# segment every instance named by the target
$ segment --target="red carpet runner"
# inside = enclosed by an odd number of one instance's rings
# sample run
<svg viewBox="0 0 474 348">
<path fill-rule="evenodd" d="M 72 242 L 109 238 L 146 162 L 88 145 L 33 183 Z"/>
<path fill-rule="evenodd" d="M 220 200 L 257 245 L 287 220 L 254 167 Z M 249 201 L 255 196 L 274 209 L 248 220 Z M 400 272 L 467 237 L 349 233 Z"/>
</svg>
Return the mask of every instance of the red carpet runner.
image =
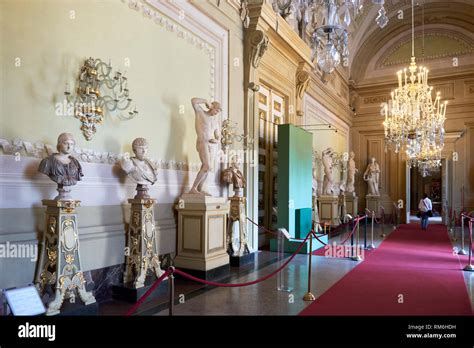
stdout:
<svg viewBox="0 0 474 348">
<path fill-rule="evenodd" d="M 313 303 L 300 313 L 300 315 L 472 315 L 471 305 L 463 277 L 462 267 L 457 256 L 453 255 L 452 248 L 445 226 L 432 224 L 427 231 L 421 230 L 418 224 L 401 226 L 390 234 L 388 238 L 359 265 L 324 293 Z"/>
</svg>

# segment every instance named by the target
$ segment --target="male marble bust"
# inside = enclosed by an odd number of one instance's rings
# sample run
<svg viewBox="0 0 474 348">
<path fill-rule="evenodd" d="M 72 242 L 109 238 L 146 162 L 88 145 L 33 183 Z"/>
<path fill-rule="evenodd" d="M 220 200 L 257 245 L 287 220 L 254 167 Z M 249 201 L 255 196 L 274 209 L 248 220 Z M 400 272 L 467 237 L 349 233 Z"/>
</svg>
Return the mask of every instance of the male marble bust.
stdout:
<svg viewBox="0 0 474 348">
<path fill-rule="evenodd" d="M 51 180 L 57 183 L 58 196 L 53 199 L 57 200 L 70 200 L 70 187 L 76 185 L 77 181 L 80 181 L 83 174 L 81 165 L 77 159 L 70 155 L 73 151 L 75 145 L 75 141 L 72 134 L 68 133 L 61 133 L 58 138 L 57 143 L 57 147 L 58 153 L 55 153 L 44 159 L 40 163 L 38 171 L 46 175 L 48 175 Z"/>
<path fill-rule="evenodd" d="M 149 198 L 148 193 L 147 194 L 149 185 L 153 185 L 157 180 L 158 167 L 146 157 L 148 149 L 148 143 L 146 139 L 142 138 L 136 138 L 132 143 L 132 147 L 135 157 L 129 157 L 128 153 L 125 154 L 120 162 L 122 169 L 126 172 L 130 179 L 131 179 L 137 183 L 137 194 L 134 198 Z"/>
<path fill-rule="evenodd" d="M 231 166 L 223 171 L 222 177 L 224 182 L 231 183 L 233 184 L 233 188 L 234 190 L 235 196 L 242 196 L 243 188 L 247 187 L 246 186 L 246 181 L 244 176 L 239 168 L 239 162 L 238 157 L 234 155 L 231 160 Z"/>
</svg>

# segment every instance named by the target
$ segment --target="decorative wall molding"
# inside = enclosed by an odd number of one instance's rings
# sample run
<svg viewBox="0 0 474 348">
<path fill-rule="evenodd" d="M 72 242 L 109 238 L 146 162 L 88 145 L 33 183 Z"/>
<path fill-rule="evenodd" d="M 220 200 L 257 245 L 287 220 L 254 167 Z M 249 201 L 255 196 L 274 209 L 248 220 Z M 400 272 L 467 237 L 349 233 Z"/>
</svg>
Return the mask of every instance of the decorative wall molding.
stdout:
<svg viewBox="0 0 474 348">
<path fill-rule="evenodd" d="M 310 81 L 310 74 L 308 71 L 302 70 L 298 70 L 296 76 L 296 113 L 299 117 L 303 115 L 303 102 L 305 93 Z"/>
<path fill-rule="evenodd" d="M 389 101 L 388 100 L 388 96 L 386 95 L 380 95 L 376 96 L 373 96 L 365 97 L 363 101 L 364 101 L 364 104 L 378 104 Z"/>
<path fill-rule="evenodd" d="M 205 51 L 205 54 L 209 56 L 209 72 L 210 76 L 209 95 L 210 100 L 217 100 L 221 103 L 223 120 L 228 117 L 228 31 L 212 19 L 201 12 L 189 2 L 185 0 L 162 1 L 160 0 L 121 0 L 127 3 L 129 8 L 138 12 L 141 12 L 144 17 L 154 21 L 158 25 L 176 34 L 178 38 L 184 39 L 188 43 L 196 47 Z"/>
<path fill-rule="evenodd" d="M 249 62 L 254 69 L 256 69 L 259 67 L 260 61 L 268 47 L 269 43 L 269 39 L 267 35 L 263 33 L 264 32 L 260 30 L 256 30 L 249 33 L 248 39 L 249 51 Z"/>
<path fill-rule="evenodd" d="M 12 155 L 18 157 L 29 157 L 44 158 L 56 152 L 54 146 L 40 142 L 36 142 L 34 143 L 17 139 L 10 141 L 0 138 L 0 147 L 5 155 Z M 122 155 L 109 152 L 102 152 L 97 150 L 75 147 L 72 155 L 81 162 L 109 164 L 111 165 L 116 164 Z M 194 163 L 178 162 L 173 160 L 151 159 L 150 160 L 156 164 L 159 169 L 167 169 L 183 171 L 199 171 L 201 164 L 199 163 Z"/>
</svg>

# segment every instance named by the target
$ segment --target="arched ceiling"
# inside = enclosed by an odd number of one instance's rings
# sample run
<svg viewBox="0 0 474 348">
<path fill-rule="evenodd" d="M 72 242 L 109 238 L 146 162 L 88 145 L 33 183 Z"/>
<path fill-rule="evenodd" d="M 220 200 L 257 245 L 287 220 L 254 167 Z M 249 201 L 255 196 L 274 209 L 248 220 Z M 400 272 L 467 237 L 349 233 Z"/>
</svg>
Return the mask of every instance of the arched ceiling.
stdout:
<svg viewBox="0 0 474 348">
<path fill-rule="evenodd" d="M 385 0 L 385 7 L 390 21 L 385 28 L 379 28 L 375 22 L 379 6 L 369 4 L 368 0 L 365 13 L 356 21 L 351 29 L 350 52 L 352 57 L 349 67 L 349 75 L 355 86 L 359 85 L 376 84 L 393 79 L 397 70 L 408 65 L 411 55 L 411 0 Z M 424 60 L 424 65 L 428 66 L 431 75 L 447 73 L 453 66 L 453 58 L 457 59 L 458 71 L 474 69 L 474 0 L 454 0 L 450 1 L 430 0 L 415 0 L 415 55 L 419 64 Z M 399 18 L 401 10 L 404 18 Z"/>
</svg>

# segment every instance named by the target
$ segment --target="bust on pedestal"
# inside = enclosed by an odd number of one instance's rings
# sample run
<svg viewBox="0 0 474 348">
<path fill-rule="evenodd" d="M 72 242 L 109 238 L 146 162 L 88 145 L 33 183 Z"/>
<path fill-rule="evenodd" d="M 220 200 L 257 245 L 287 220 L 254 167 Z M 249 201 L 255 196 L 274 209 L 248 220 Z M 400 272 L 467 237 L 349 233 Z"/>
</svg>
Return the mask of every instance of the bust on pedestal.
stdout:
<svg viewBox="0 0 474 348">
<path fill-rule="evenodd" d="M 72 188 L 83 175 L 81 166 L 77 159 L 71 156 L 75 143 L 72 134 L 63 133 L 58 137 L 57 148 L 59 152 L 51 155 L 41 161 L 38 170 L 42 173 L 48 175 L 57 185 L 58 195 L 52 200 L 42 200 L 42 204 L 46 206 L 46 223 L 40 257 L 35 280 L 36 286 L 42 295 L 46 287 L 51 286 L 55 296 L 47 305 L 47 315 L 53 315 L 59 313 L 65 299 L 69 299 L 69 303 L 75 303 L 76 289 L 83 303 L 87 305 L 97 302 L 92 293 L 86 291 L 84 276 L 81 269 L 78 233 L 78 222 L 75 208 L 80 205 L 80 201 L 72 199 L 70 193 Z"/>
<path fill-rule="evenodd" d="M 246 208 L 246 199 L 243 195 L 243 190 L 246 186 L 246 180 L 239 168 L 239 162 L 237 156 L 233 155 L 231 159 L 231 166 L 223 171 L 222 178 L 224 182 L 233 185 L 234 196 L 230 198 L 230 212 L 227 230 L 227 240 L 228 252 L 231 257 L 231 266 L 238 266 L 247 264 L 253 261 L 253 257 L 247 256 L 253 253 L 248 244 L 248 242 Z M 235 230 L 236 225 L 238 225 L 238 231 Z"/>
<path fill-rule="evenodd" d="M 157 180 L 157 168 L 155 164 L 145 157 L 148 149 L 148 144 L 145 138 L 137 138 L 133 141 L 132 146 L 135 157 L 130 158 L 126 153 L 120 162 L 122 168 L 128 175 L 128 177 L 137 183 L 137 192 L 134 198 L 127 201 L 131 204 L 131 210 L 129 228 L 127 233 L 126 248 L 126 266 L 123 280 L 124 284 L 131 283 L 132 288 L 139 288 L 144 286 L 148 270 L 152 270 L 158 279 L 163 273 L 160 264 L 156 241 L 157 241 L 154 214 L 154 205 L 156 200 L 150 197 L 148 193 L 149 186 L 154 184 Z"/>
<path fill-rule="evenodd" d="M 219 273 L 229 273 L 229 256 L 227 252 L 226 238 L 227 216 L 229 209 L 228 200 L 224 197 L 214 197 L 205 189 L 206 179 L 216 161 L 218 146 L 220 137 L 219 126 L 216 117 L 221 110 L 220 104 L 216 102 L 209 103 L 204 99 L 194 97 L 191 101 L 195 114 L 195 123 L 197 138 L 196 146 L 202 165 L 189 192 L 181 196 L 176 207 L 178 211 L 178 230 L 177 255 L 174 261 L 175 266 L 190 270 L 196 275 L 210 279 L 219 277 Z M 208 110 L 202 109 L 201 104 L 205 104 Z"/>
</svg>

